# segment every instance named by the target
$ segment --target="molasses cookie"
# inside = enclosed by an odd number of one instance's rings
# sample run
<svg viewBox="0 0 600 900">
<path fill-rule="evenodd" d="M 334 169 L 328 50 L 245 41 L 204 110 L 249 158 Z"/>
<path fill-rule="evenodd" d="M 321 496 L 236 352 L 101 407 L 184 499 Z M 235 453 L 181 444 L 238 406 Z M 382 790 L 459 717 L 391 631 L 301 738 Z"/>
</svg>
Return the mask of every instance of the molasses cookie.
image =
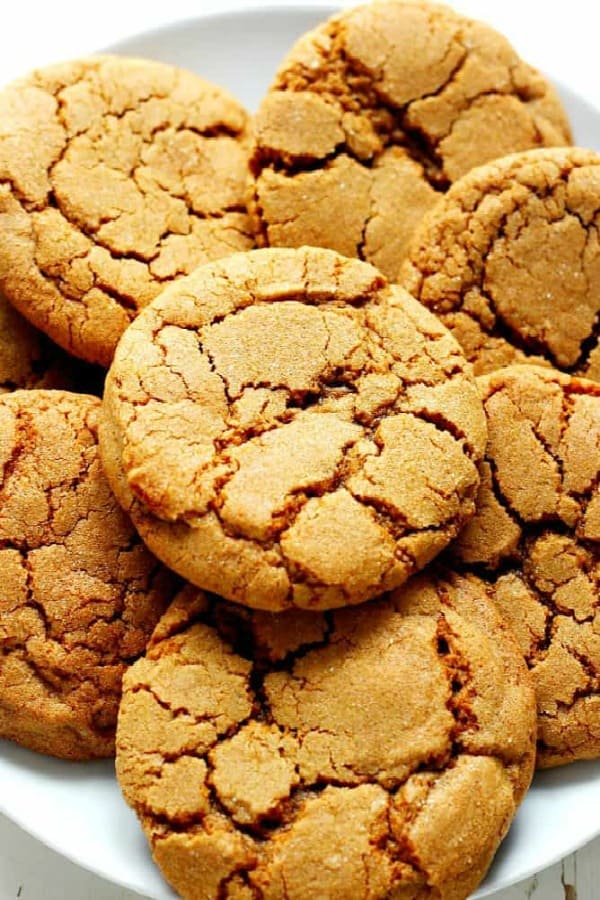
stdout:
<svg viewBox="0 0 600 900">
<path fill-rule="evenodd" d="M 244 201 L 247 164 L 246 138 L 247 114 L 228 93 L 190 73 L 158 62 L 107 56 L 99 56 L 41 69 L 0 92 L 0 289 L 27 318 L 66 350 L 91 362 L 109 365 L 118 338 L 137 312 L 160 292 L 166 283 L 206 261 L 252 246 Z"/>
<path fill-rule="evenodd" d="M 97 420 L 101 401 L 93 397 L 57 391 L 30 390 L 0 396 L 0 463 L 3 471 L 0 492 L 0 566 L 3 574 L 0 592 L 0 734 L 34 750 L 61 757 L 79 759 L 110 756 L 114 751 L 114 735 L 123 672 L 144 650 L 150 634 L 176 589 L 175 580 L 146 550 L 112 494 L 101 469 L 97 443 Z"/>
<path fill-rule="evenodd" d="M 453 549 L 462 562 L 486 572 L 494 585 L 495 599 L 516 633 L 534 679 L 539 707 L 538 765 L 544 767 L 600 755 L 600 387 L 595 383 L 534 366 L 514 366 L 480 379 L 489 428 L 489 442 L 476 514 Z"/>
<path fill-rule="evenodd" d="M 484 374 L 506 365 L 525 362 L 549 363 L 562 370 L 600 380 L 597 318 L 600 312 L 600 244 L 597 233 L 600 220 L 600 155 L 573 147 L 532 151 L 508 157 L 472 171 L 454 185 L 417 230 L 400 281 L 418 299 L 439 316 L 461 344 L 477 373 Z"/>
<path fill-rule="evenodd" d="M 371 262 L 395 281 L 416 225 L 450 184 L 474 167 L 506 154 L 537 147 L 570 144 L 570 129 L 559 99 L 544 77 L 520 60 L 505 38 L 487 26 L 461 16 L 444 5 L 393 0 L 345 10 L 299 40 L 284 61 L 255 119 L 255 143 L 251 161 L 253 176 L 252 207 L 260 243 L 272 246 L 319 245 Z"/>
<path fill-rule="evenodd" d="M 513 637 L 476 579 L 419 575 L 401 590 L 374 603 L 326 614 L 290 611 L 275 615 L 230 607 L 197 593 L 179 598 L 161 621 L 145 657 L 126 673 L 117 734 L 117 774 L 126 799 L 140 818 L 155 859 L 168 881 L 183 898 L 251 898 L 297 900 L 304 898 L 467 898 L 483 877 L 531 780 L 535 751 L 535 700 L 528 673 Z"/>
<path fill-rule="evenodd" d="M 103 461 L 111 486 L 149 548 L 170 567 L 196 585 L 243 604 L 275 611 L 289 606 L 322 609 L 361 602 L 397 586 L 440 552 L 472 516 L 486 434 L 482 406 L 470 369 L 453 338 L 433 315 L 367 264 L 320 249 L 262 249 L 203 266 L 169 288 L 138 316 L 122 338 L 107 378 L 100 440 Z"/>
</svg>

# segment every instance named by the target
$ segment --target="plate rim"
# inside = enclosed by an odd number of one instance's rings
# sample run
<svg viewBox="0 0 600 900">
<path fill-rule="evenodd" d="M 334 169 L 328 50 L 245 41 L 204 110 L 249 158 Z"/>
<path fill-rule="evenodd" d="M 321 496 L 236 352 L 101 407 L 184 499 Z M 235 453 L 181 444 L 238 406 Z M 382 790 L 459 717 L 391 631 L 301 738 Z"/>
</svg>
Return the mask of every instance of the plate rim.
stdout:
<svg viewBox="0 0 600 900">
<path fill-rule="evenodd" d="M 136 894 L 141 897 L 147 897 L 151 900 L 157 900 L 157 898 L 141 892 L 139 886 L 132 882 L 122 879 L 115 880 L 109 876 L 92 861 L 82 863 L 79 857 L 68 851 L 65 852 L 61 845 L 50 836 L 24 821 L 20 815 L 8 812 L 0 792 L 0 814 L 18 827 L 62 858 L 108 883 Z M 528 879 L 547 870 L 571 854 L 585 847 L 600 836 L 600 817 L 594 833 L 581 842 L 575 840 L 569 843 L 565 850 L 551 856 L 549 862 L 541 869 L 534 867 L 528 867 L 514 880 L 486 889 L 483 882 L 472 895 L 472 900 L 484 900 L 512 887 L 521 884 Z M 58 760 L 57 761 L 81 766 L 96 765 L 109 765 L 112 761 L 114 769 L 114 760 L 102 760 L 78 762 Z M 175 897 L 177 896 L 162 874 L 157 865 L 155 871 L 163 881 L 167 890 Z M 34 752 L 15 745 L 17 749 L 35 756 Z M 597 762 L 597 760 L 591 760 L 587 762 Z"/>
<path fill-rule="evenodd" d="M 157 899 L 141 893 L 139 887 L 133 883 L 122 880 L 116 880 L 110 877 L 91 860 L 85 863 L 72 852 L 65 851 L 58 841 L 54 839 L 52 833 L 44 832 L 36 827 L 35 823 L 31 824 L 25 822 L 21 816 L 7 811 L 1 792 L 0 793 L 0 814 L 27 834 L 55 853 L 61 858 L 91 874 L 110 885 L 114 885 L 119 888 L 130 891 L 141 897 L 149 897 L 149 900 Z M 56 762 L 64 762 L 70 765 L 80 766 L 97 765 L 114 763 L 114 759 L 86 761 L 60 760 L 57 757 Z M 36 751 L 31 751 L 19 746 L 18 749 L 34 755 Z M 161 878 L 163 877 L 160 869 L 156 866 L 156 870 Z M 165 884 L 171 890 L 166 880 Z"/>
</svg>

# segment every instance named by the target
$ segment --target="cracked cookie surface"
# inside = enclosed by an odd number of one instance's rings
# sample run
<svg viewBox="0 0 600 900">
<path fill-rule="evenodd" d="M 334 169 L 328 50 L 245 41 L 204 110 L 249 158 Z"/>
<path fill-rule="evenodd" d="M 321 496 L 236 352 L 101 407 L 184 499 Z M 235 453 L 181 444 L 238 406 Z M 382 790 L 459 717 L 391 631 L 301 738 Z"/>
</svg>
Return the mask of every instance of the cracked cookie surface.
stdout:
<svg viewBox="0 0 600 900">
<path fill-rule="evenodd" d="M 486 432 L 483 411 L 471 371 L 457 345 L 440 322 L 400 288 L 389 285 L 373 267 L 324 249 L 260 249 L 205 266 L 170 287 L 140 315 L 123 337 L 107 377 L 100 440 L 103 463 L 115 492 L 151 551 L 192 583 L 239 603 L 274 610 L 291 606 L 323 609 L 361 602 L 399 585 L 443 549 L 473 513 Z"/>
<path fill-rule="evenodd" d="M 284 61 L 254 120 L 255 141 L 250 163 L 253 174 L 251 210 L 256 223 L 259 243 L 274 246 L 318 245 L 373 263 L 391 279 L 395 281 L 415 227 L 449 185 L 475 166 L 506 154 L 536 147 L 571 143 L 568 122 L 553 89 L 542 76 L 520 60 L 506 40 L 486 25 L 461 17 L 446 6 L 417 2 L 378 2 L 340 13 L 299 40 Z"/>
<path fill-rule="evenodd" d="M 545 767 L 600 755 L 600 469 L 600 387 L 596 383 L 533 366 L 514 366 L 480 379 L 489 428 L 489 441 L 478 502 L 478 511 L 452 549 L 458 559 L 491 575 L 496 601 L 513 628 L 532 673 L 537 694 L 539 714 L 538 766 Z"/>
<path fill-rule="evenodd" d="M 247 160 L 247 113 L 228 93 L 190 73 L 158 62 L 100 55 L 39 70 L 0 92 L 0 288 L 24 315 L 66 350 L 91 362 L 108 366 L 120 335 L 134 317 L 170 281 L 206 261 L 253 246 L 245 203 Z"/>
<path fill-rule="evenodd" d="M 30 390 L 0 396 L 0 564 L 3 576 L 0 592 L 0 734 L 34 750 L 61 757 L 79 759 L 109 756 L 114 753 L 114 735 L 123 672 L 144 650 L 150 634 L 177 589 L 177 580 L 150 555 L 117 503 L 102 472 L 97 443 L 97 424 L 100 402 L 97 398 L 58 391 Z"/>
<path fill-rule="evenodd" d="M 417 231 L 399 281 L 442 320 L 459 341 L 478 375 L 509 365 L 522 363 L 551 364 L 559 369 L 600 380 L 599 317 L 600 309 L 600 154 L 572 147 L 531 151 L 506 158 L 474 170 L 455 184 Z"/>
<path fill-rule="evenodd" d="M 167 879 L 183 898 L 252 898 L 286 900 L 401 897 L 405 900 L 464 900 L 481 880 L 531 780 L 535 751 L 535 700 L 530 678 L 510 629 L 503 623 L 481 582 L 449 573 L 419 575 L 393 594 L 362 606 L 322 614 L 297 610 L 273 614 L 234 607 L 186 587 L 157 627 L 146 656 L 126 673 L 117 734 L 117 773 L 124 796 L 140 818 L 155 859 Z"/>
</svg>

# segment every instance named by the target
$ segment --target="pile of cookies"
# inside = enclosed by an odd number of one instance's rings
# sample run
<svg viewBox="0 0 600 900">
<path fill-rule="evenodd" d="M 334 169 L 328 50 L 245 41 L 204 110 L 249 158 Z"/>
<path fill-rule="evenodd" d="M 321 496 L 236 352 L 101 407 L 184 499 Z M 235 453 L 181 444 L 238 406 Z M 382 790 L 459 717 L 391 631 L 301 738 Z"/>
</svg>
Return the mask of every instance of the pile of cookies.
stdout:
<svg viewBox="0 0 600 900">
<path fill-rule="evenodd" d="M 600 384 L 600 155 L 570 146 L 569 122 L 551 86 L 493 30 L 424 0 L 380 0 L 337 15 L 300 39 L 287 56 L 253 120 L 228 93 L 187 72 L 156 62 L 101 56 L 39 70 L 0 92 L 0 556 L 6 580 L 0 594 L 0 735 L 36 751 L 74 760 L 116 756 L 117 775 L 126 800 L 137 812 L 158 866 L 176 891 L 187 900 L 340 898 L 465 899 L 483 878 L 538 768 L 600 756 Z"/>
</svg>

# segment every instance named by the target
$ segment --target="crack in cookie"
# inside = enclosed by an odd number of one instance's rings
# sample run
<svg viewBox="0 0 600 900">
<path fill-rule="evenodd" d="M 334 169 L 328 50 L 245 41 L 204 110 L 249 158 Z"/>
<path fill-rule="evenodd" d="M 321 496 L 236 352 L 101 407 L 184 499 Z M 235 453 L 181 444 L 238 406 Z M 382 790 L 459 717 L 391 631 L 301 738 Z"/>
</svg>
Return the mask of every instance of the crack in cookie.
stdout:
<svg viewBox="0 0 600 900">
<path fill-rule="evenodd" d="M 399 281 L 442 320 L 459 342 L 478 374 L 485 374 L 506 365 L 524 363 L 549 364 L 567 372 L 595 379 L 600 375 L 598 328 L 600 281 L 600 253 L 598 235 L 600 200 L 600 156 L 592 151 L 564 148 L 525 152 L 478 168 L 455 183 L 436 209 L 425 217 L 414 237 Z"/>
<path fill-rule="evenodd" d="M 117 773 L 126 799 L 139 816 L 158 865 L 182 898 L 194 898 L 201 883 L 203 896 L 293 900 L 311 894 L 384 898 L 396 892 L 413 896 L 466 898 L 481 879 L 528 786 L 535 756 L 535 698 L 519 649 L 478 580 L 433 571 L 388 596 L 361 607 L 326 613 L 291 610 L 276 615 L 229 605 L 187 586 L 160 622 L 145 657 L 126 674 L 118 729 Z"/>
<path fill-rule="evenodd" d="M 274 610 L 295 606 L 324 609 L 363 601 L 400 584 L 442 550 L 471 516 L 485 438 L 484 416 L 467 363 L 445 329 L 400 288 L 390 287 L 374 268 L 323 249 L 259 250 L 207 266 L 168 289 L 141 314 L 123 338 L 107 380 L 100 440 L 104 464 L 115 493 L 152 551 L 189 581 L 239 603 Z"/>
<path fill-rule="evenodd" d="M 598 474 L 600 470 L 600 389 L 596 383 L 533 366 L 514 366 L 479 379 L 488 420 L 489 440 L 475 515 L 451 550 L 455 559 L 491 580 L 496 602 L 515 631 L 538 690 L 539 738 L 538 766 L 544 767 L 600 755 L 600 613 L 599 609 L 600 583 Z"/>
<path fill-rule="evenodd" d="M 192 74 L 161 63 L 106 56 L 100 56 L 42 69 L 9 86 L 0 95 L 0 117 L 3 127 L 0 152 L 0 285 L 11 302 L 31 321 L 72 354 L 108 366 L 119 337 L 138 311 L 155 297 L 168 282 L 193 270 L 199 264 L 254 245 L 245 204 L 247 114 L 229 94 Z"/>
<path fill-rule="evenodd" d="M 0 506 L 0 559 L 4 576 L 0 600 L 0 734 L 34 750 L 66 758 L 81 759 L 110 756 L 114 751 L 114 735 L 123 672 L 144 650 L 149 636 L 176 589 L 177 580 L 148 553 L 112 495 L 101 469 L 97 444 L 97 421 L 100 403 L 96 398 L 56 391 L 32 390 L 3 395 L 0 399 L 0 418 L 2 424 Z"/>
<path fill-rule="evenodd" d="M 417 2 L 378 2 L 340 13 L 299 40 L 283 62 L 255 118 L 250 208 L 262 246 L 324 246 L 375 264 L 390 280 L 396 280 L 411 238 L 423 215 L 433 207 L 440 193 L 475 166 L 515 151 L 570 143 L 570 132 L 564 111 L 553 89 L 540 74 L 521 61 L 506 40 L 487 26 L 465 18 L 442 5 Z"/>
</svg>

